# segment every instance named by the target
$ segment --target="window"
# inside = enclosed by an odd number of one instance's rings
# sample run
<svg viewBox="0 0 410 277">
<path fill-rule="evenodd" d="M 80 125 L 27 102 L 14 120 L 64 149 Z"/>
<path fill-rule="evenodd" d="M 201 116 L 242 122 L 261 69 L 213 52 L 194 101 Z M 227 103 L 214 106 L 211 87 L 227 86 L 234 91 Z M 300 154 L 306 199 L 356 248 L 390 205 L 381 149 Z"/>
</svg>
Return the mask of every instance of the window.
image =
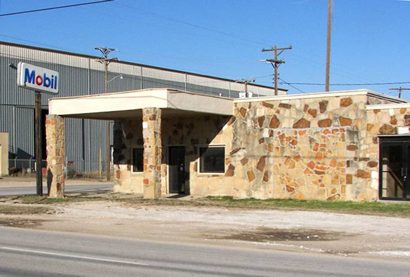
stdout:
<svg viewBox="0 0 410 277">
<path fill-rule="evenodd" d="M 208 146 L 206 147 L 201 147 L 199 148 L 200 156 L 200 168 L 199 172 L 202 173 L 224 173 L 225 171 L 225 150 L 224 146 Z"/>
<path fill-rule="evenodd" d="M 132 153 L 132 171 L 135 172 L 143 172 L 143 152 L 144 152 L 142 147 L 138 147 L 140 148 L 133 148 Z"/>
</svg>

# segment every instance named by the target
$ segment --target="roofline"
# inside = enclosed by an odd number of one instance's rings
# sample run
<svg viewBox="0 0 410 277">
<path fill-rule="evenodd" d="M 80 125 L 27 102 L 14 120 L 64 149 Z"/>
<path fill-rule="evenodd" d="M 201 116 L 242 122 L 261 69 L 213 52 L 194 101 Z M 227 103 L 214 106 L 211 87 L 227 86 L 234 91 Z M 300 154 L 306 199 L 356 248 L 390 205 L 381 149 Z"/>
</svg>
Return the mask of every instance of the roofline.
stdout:
<svg viewBox="0 0 410 277">
<path fill-rule="evenodd" d="M 391 109 L 406 108 L 410 108 L 410 103 L 391 103 L 387 104 L 380 104 L 368 105 L 366 106 L 366 110 L 376 110 Z"/>
<path fill-rule="evenodd" d="M 97 56 L 89 55 L 78 53 L 67 51 L 41 47 L 23 44 L 14 43 L 12 42 L 8 42 L 0 40 L 0 44 L 2 44 L 10 46 L 26 48 L 36 50 L 45 51 L 62 54 L 68 55 L 93 59 L 98 59 L 102 57 Z M 225 78 L 208 75 L 197 73 L 168 68 L 162 67 L 143 64 L 134 62 L 124 61 L 118 60 L 113 62 L 131 65 L 163 70 L 178 73 L 188 74 L 199 77 L 205 77 L 225 81 L 236 82 L 236 80 Z M 248 85 L 259 87 L 270 89 L 274 90 L 274 87 L 267 86 L 259 84 L 252 83 Z M 288 91 L 287 89 L 279 88 L 279 90 Z"/>
<path fill-rule="evenodd" d="M 227 97 L 219 96 L 210 94 L 202 93 L 198 93 L 189 91 L 181 90 L 170 88 L 148 88 L 144 89 L 134 89 L 122 91 L 115 92 L 101 93 L 91 94 L 87 94 L 75 96 L 68 96 L 60 97 L 57 95 L 48 99 L 48 102 L 55 100 L 66 99 L 80 99 L 91 98 L 97 96 L 118 96 L 122 94 L 128 94 L 132 92 L 137 92 L 156 91 L 160 91 L 170 93 L 183 93 L 191 95 L 197 95 L 204 96 L 210 98 L 215 98 L 234 101 L 232 100 L 234 99 Z"/>
<path fill-rule="evenodd" d="M 396 101 L 396 103 L 408 103 L 407 101 L 399 98 L 388 96 L 366 89 L 358 89 L 356 90 L 346 90 L 340 91 L 320 92 L 313 93 L 295 94 L 291 94 L 275 96 L 263 96 L 252 98 L 240 98 L 234 99 L 234 103 L 241 102 L 248 102 L 267 101 L 271 100 L 274 101 L 298 99 L 320 98 L 325 97 L 349 96 L 360 95 L 369 95 L 374 96 L 380 98 Z"/>
</svg>

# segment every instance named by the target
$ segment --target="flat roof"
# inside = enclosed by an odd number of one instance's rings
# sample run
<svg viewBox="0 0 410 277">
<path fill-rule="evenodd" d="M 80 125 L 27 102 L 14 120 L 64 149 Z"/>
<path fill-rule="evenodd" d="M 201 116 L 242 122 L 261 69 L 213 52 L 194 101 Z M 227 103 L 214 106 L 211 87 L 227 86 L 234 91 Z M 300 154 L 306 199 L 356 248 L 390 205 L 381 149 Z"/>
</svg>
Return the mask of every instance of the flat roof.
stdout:
<svg viewBox="0 0 410 277">
<path fill-rule="evenodd" d="M 408 102 L 404 103 L 398 103 L 390 104 L 392 103 L 384 104 L 379 104 L 371 105 L 367 105 L 366 109 L 369 110 L 374 110 L 391 109 L 406 108 L 410 108 L 410 103 Z"/>
<path fill-rule="evenodd" d="M 158 108 L 163 109 L 165 115 L 178 115 L 182 116 L 193 115 L 203 113 L 207 114 L 226 115 L 232 115 L 233 111 L 233 100 L 229 98 L 189 92 L 172 89 L 146 89 L 142 90 L 135 90 L 120 92 L 89 95 L 72 97 L 53 98 L 49 100 L 49 114 L 75 118 L 81 118 L 109 120 L 125 118 L 141 117 L 141 110 L 145 108 Z"/>
<path fill-rule="evenodd" d="M 366 89 L 359 89 L 355 90 L 346 90 L 340 91 L 320 92 L 312 93 L 296 94 L 292 94 L 273 96 L 260 96 L 252 98 L 238 98 L 233 101 L 236 102 L 247 102 L 268 101 L 282 101 L 302 99 L 316 98 L 331 97 L 352 96 L 359 95 L 367 95 L 397 103 L 408 103 L 408 101 L 400 98 L 389 96 Z"/>
</svg>

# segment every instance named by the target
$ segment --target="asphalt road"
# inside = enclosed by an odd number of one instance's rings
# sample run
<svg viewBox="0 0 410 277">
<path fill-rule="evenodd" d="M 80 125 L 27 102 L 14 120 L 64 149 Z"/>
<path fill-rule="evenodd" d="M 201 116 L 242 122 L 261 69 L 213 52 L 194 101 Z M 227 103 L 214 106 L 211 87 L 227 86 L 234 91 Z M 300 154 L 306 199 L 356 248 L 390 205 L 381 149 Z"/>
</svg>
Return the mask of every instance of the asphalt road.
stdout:
<svg viewBox="0 0 410 277">
<path fill-rule="evenodd" d="M 36 194 L 36 189 L 35 184 L 31 186 L 16 186 L 4 187 L 0 187 L 0 196 L 17 195 L 25 195 Z M 88 184 L 86 185 L 66 185 L 65 188 L 65 192 L 85 192 L 101 190 L 112 190 L 112 185 L 110 184 Z M 46 194 L 47 192 L 47 187 L 43 185 L 43 193 Z"/>
<path fill-rule="evenodd" d="M 166 243 L 138 240 L 121 239 L 102 236 L 96 236 L 0 227 L 0 276 L 404 276 L 408 277 L 410 273 L 410 264 L 391 261 L 372 260 L 334 256 L 282 252 L 263 249 L 253 249 L 222 246 L 206 246 L 198 244 L 185 244 L 174 242 Z"/>
</svg>

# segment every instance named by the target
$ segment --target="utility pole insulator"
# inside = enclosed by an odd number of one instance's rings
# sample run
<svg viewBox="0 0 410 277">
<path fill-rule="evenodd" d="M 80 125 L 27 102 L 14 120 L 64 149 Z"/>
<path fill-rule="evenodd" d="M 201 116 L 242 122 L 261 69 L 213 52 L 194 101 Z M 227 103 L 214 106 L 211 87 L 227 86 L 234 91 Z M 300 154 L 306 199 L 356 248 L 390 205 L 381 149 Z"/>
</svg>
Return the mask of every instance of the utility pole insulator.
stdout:
<svg viewBox="0 0 410 277">
<path fill-rule="evenodd" d="M 278 75 L 279 77 L 278 69 L 281 63 L 282 64 L 286 62 L 283 60 L 278 59 L 279 55 L 286 50 L 288 50 L 292 49 L 292 46 L 286 47 L 279 47 L 275 46 L 271 48 L 266 48 L 262 49 L 262 52 L 273 52 L 274 58 L 275 59 L 267 59 L 263 61 L 270 63 L 273 66 L 274 70 L 274 79 L 275 95 L 278 95 Z"/>
</svg>

